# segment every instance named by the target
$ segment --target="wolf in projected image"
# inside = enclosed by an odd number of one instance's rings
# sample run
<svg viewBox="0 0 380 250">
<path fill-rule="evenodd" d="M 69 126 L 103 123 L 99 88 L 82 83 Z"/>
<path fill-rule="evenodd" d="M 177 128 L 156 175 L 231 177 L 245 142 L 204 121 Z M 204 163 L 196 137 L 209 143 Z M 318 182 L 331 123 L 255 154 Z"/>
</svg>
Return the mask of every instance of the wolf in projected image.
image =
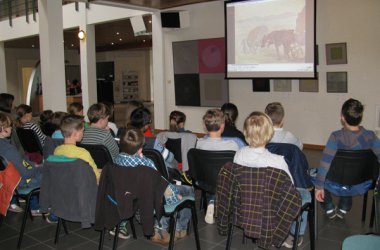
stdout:
<svg viewBox="0 0 380 250">
<path fill-rule="evenodd" d="M 241 46 L 237 51 L 235 61 L 238 64 L 261 63 L 296 63 L 305 61 L 305 6 L 300 5 L 300 1 L 295 0 L 286 3 L 294 3 L 281 10 L 271 11 L 245 8 L 240 10 L 237 7 L 235 19 L 237 17 L 239 25 L 236 28 L 236 33 L 235 42 L 236 46 Z"/>
</svg>

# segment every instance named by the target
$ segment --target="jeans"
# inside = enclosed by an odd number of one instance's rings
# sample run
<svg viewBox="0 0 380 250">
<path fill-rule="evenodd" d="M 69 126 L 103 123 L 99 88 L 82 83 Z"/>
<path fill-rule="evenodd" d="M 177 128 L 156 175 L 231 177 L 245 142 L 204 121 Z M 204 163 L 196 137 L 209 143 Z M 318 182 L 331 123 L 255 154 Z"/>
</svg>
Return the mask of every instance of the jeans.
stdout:
<svg viewBox="0 0 380 250">
<path fill-rule="evenodd" d="M 352 197 L 350 196 L 339 196 L 338 208 L 347 212 L 350 211 L 350 210 L 352 206 Z M 326 189 L 324 189 L 324 201 L 325 202 L 321 203 L 322 208 L 326 211 L 335 209 L 335 205 L 333 204 L 332 197 L 331 193 Z"/>
<path fill-rule="evenodd" d="M 191 218 L 191 209 L 189 208 L 185 208 L 179 211 L 176 226 L 176 230 L 187 230 L 187 227 L 189 222 Z M 179 185 L 181 186 L 176 185 L 177 189 L 179 190 L 179 194 L 183 196 L 181 197 L 188 196 L 193 196 L 194 198 L 194 191 L 192 187 L 184 185 Z M 170 218 L 168 217 L 163 216 L 160 221 L 161 227 L 163 229 L 167 229 L 169 228 Z"/>
<path fill-rule="evenodd" d="M 297 189 L 300 194 L 301 198 L 302 206 L 306 203 L 311 202 L 311 197 L 310 193 L 307 189 L 301 188 L 297 188 Z M 300 227 L 300 231 L 299 235 L 302 236 L 306 233 L 305 232 L 307 224 L 307 219 L 308 213 L 309 212 L 305 211 L 302 213 Z M 292 235 L 295 235 L 296 224 L 294 221 L 291 226 L 291 231 L 290 231 Z"/>
</svg>

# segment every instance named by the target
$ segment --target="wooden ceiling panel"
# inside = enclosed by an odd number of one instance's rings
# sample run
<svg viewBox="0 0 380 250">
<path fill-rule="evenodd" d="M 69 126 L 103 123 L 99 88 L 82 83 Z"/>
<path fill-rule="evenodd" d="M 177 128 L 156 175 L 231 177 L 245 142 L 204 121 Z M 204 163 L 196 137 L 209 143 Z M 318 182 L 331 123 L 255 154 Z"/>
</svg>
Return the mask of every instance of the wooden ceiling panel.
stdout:
<svg viewBox="0 0 380 250">
<path fill-rule="evenodd" d="M 109 2 L 110 4 L 115 3 L 119 5 L 132 5 L 140 7 L 144 7 L 154 9 L 159 9 L 161 10 L 176 7 L 181 6 L 198 3 L 215 1 L 217 0 L 91 0 L 89 1 L 95 3 L 98 1 L 105 2 Z"/>
</svg>

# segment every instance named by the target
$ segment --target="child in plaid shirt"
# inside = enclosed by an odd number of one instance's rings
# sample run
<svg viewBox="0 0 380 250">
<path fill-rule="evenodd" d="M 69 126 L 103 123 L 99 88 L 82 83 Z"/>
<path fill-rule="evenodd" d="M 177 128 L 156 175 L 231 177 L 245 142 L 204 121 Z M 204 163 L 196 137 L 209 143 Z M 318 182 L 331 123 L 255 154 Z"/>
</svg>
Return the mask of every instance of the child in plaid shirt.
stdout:
<svg viewBox="0 0 380 250">
<path fill-rule="evenodd" d="M 143 133 L 138 129 L 131 128 L 122 132 L 120 136 L 120 153 L 114 160 L 115 163 L 121 166 L 129 167 L 146 166 L 157 170 L 152 160 L 146 157 L 142 154 L 142 150 L 145 140 Z M 164 193 L 165 200 L 167 205 L 178 203 L 182 199 L 182 195 L 193 195 L 193 191 L 191 187 L 185 186 L 176 186 L 170 183 Z M 184 208 L 179 214 L 179 219 L 177 220 L 176 235 L 177 238 L 181 238 L 185 236 L 188 222 L 191 216 L 191 212 Z M 169 242 L 169 235 L 166 230 L 168 223 L 168 217 L 163 217 L 160 222 L 162 223 L 161 229 L 157 229 L 154 236 L 152 238 L 153 241 L 165 244 Z M 128 238 L 129 235 L 125 227 L 126 225 L 126 221 L 121 224 L 119 236 L 121 238 Z"/>
</svg>

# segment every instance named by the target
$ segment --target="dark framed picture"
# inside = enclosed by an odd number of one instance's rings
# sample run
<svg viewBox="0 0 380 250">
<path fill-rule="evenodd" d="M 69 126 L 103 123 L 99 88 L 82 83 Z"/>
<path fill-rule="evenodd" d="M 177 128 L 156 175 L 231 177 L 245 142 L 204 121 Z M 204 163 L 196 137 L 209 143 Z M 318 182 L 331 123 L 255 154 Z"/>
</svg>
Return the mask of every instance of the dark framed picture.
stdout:
<svg viewBox="0 0 380 250">
<path fill-rule="evenodd" d="M 326 44 L 326 63 L 327 65 L 340 64 L 347 64 L 347 44 L 345 43 L 333 43 L 329 44 Z"/>
<path fill-rule="evenodd" d="M 270 92 L 270 80 L 265 78 L 255 78 L 257 79 L 252 79 L 252 82 L 253 92 Z"/>
<path fill-rule="evenodd" d="M 348 92 L 347 81 L 347 72 L 327 72 L 326 78 L 327 82 L 327 92 L 330 93 L 346 93 Z"/>
</svg>

